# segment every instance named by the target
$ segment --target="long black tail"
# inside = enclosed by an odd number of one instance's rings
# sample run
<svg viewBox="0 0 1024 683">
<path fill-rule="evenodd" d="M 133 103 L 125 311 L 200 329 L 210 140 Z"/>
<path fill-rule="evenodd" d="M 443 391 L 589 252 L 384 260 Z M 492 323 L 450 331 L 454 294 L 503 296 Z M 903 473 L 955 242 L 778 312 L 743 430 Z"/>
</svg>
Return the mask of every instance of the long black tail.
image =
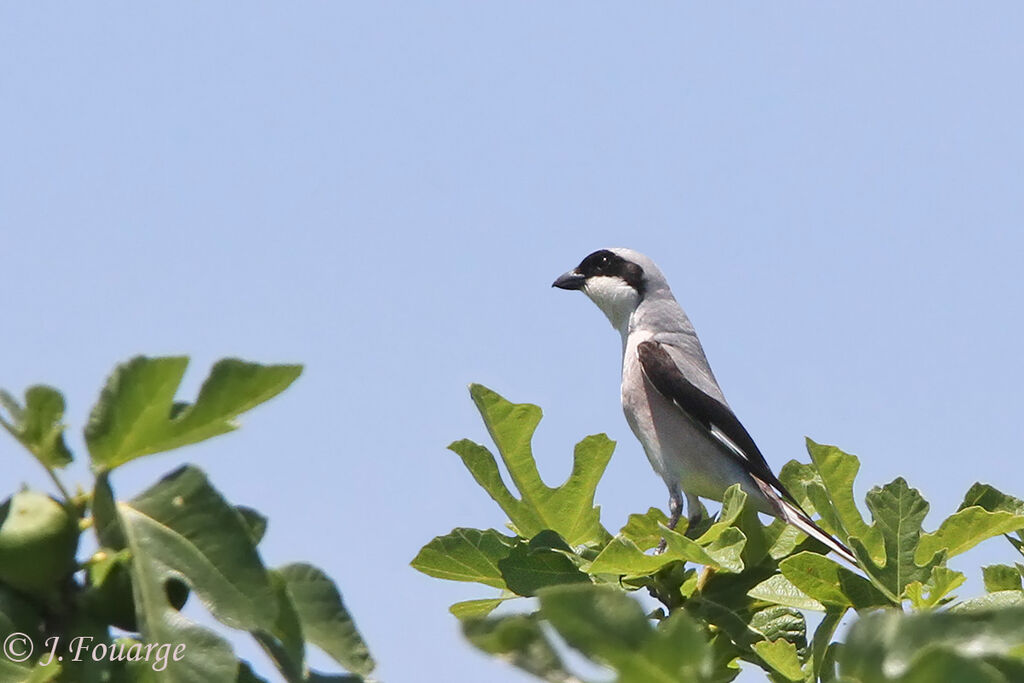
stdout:
<svg viewBox="0 0 1024 683">
<path fill-rule="evenodd" d="M 784 499 L 779 499 L 780 509 L 782 519 L 799 529 L 809 536 L 821 542 L 846 561 L 855 567 L 859 568 L 859 564 L 851 550 L 839 541 L 816 525 L 799 507 Z"/>
</svg>

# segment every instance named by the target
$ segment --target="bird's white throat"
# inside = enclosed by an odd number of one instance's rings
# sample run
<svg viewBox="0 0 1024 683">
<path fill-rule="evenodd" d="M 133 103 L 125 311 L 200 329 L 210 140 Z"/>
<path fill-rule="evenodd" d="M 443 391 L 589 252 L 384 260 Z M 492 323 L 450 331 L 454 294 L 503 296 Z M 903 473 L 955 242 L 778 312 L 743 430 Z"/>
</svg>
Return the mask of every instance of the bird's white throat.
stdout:
<svg viewBox="0 0 1024 683">
<path fill-rule="evenodd" d="M 624 338 L 628 333 L 628 328 L 630 317 L 639 304 L 640 296 L 637 290 L 618 277 L 604 276 L 589 277 L 583 288 L 584 293 L 597 305 Z"/>
</svg>

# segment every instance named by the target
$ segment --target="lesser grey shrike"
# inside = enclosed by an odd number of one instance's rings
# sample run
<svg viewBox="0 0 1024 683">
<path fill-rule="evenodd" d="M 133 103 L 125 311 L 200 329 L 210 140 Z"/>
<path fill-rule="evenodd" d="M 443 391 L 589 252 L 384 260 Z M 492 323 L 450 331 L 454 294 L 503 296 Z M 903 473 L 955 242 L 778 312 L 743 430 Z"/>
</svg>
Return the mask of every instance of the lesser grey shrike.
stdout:
<svg viewBox="0 0 1024 683">
<path fill-rule="evenodd" d="M 699 497 L 721 501 L 727 488 L 738 482 L 754 509 L 786 521 L 817 540 L 855 566 L 859 563 L 848 548 L 816 525 L 771 470 L 758 447 L 728 405 L 710 367 L 691 322 L 674 297 L 663 274 L 650 258 L 626 248 L 599 249 L 585 258 L 580 265 L 556 279 L 553 287 L 584 292 L 602 311 L 621 335 L 623 350 L 621 400 L 627 422 L 642 445 L 651 464 L 670 491 L 670 528 L 674 529 L 681 516 L 685 497 L 692 527 L 703 513 Z"/>
</svg>

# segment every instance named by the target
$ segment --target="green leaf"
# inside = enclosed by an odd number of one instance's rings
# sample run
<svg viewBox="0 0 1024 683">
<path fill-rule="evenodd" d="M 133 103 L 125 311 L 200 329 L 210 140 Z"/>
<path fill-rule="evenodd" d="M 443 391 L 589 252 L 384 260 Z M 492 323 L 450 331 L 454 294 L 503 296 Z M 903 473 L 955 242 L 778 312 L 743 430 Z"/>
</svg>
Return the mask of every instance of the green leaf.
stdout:
<svg viewBox="0 0 1024 683">
<path fill-rule="evenodd" d="M 739 484 L 732 484 L 725 492 L 723 496 L 721 512 L 717 520 L 696 540 L 699 545 L 707 545 L 716 540 L 728 529 L 736 524 L 744 510 L 747 499 L 746 493 L 741 489 Z"/>
<path fill-rule="evenodd" d="M 108 381 L 91 413 L 85 434 L 94 469 L 108 471 L 135 458 L 191 444 L 236 429 L 235 417 L 283 391 L 298 377 L 302 369 L 299 365 L 261 365 L 234 359 L 224 359 L 215 364 L 192 405 L 175 403 L 174 398 L 188 363 L 187 357 L 149 358 L 140 356 L 118 366 Z"/>
<path fill-rule="evenodd" d="M 43 466 L 49 469 L 61 468 L 72 462 L 72 456 L 63 439 L 64 427 L 62 421 L 65 408 L 65 402 L 60 392 L 53 388 L 43 385 L 35 385 L 26 390 L 24 408 L 8 393 L 0 390 L 0 405 L 7 410 L 10 420 L 5 419 L 0 413 L 0 424 L 26 448 L 30 451 Z"/>
<path fill-rule="evenodd" d="M 718 533 L 714 541 L 706 546 L 662 525 L 661 534 L 667 544 L 664 553 L 653 555 L 646 554 L 628 538 L 621 534 L 614 537 L 604 548 L 588 569 L 590 575 L 610 574 L 631 578 L 650 575 L 674 562 L 687 561 L 705 565 L 718 570 L 735 573 L 743 570 L 742 551 L 747 539 L 739 529 L 732 527 Z"/>
<path fill-rule="evenodd" d="M 987 679 L 961 678 L 992 667 L 1004 676 L 993 680 L 1018 681 L 1023 671 L 1021 659 L 1014 653 L 1024 646 L 1024 608 L 1008 608 L 961 612 L 935 611 L 907 614 L 896 611 L 880 611 L 862 617 L 850 630 L 846 644 L 839 656 L 840 674 L 859 681 L 913 681 L 919 683 L 934 681 L 955 681 L 964 683 Z M 948 670 L 936 669 L 928 663 L 933 658 L 948 666 Z M 988 666 L 977 667 L 982 662 Z M 966 660 L 966 664 L 954 660 Z"/>
<path fill-rule="evenodd" d="M 973 659 L 939 648 L 926 648 L 926 656 L 919 657 L 900 680 L 904 683 L 934 683 L 939 680 L 945 683 L 1011 683 L 996 667 L 981 660 Z"/>
<path fill-rule="evenodd" d="M 91 502 L 91 507 L 93 519 L 93 528 L 100 546 L 106 547 L 116 550 L 122 550 L 126 545 L 123 532 L 120 526 L 120 521 L 117 513 L 116 502 L 108 474 L 102 473 L 97 476 Z"/>
<path fill-rule="evenodd" d="M 421 549 L 411 563 L 412 567 L 430 576 L 449 580 L 477 582 L 500 589 L 508 588 L 498 563 L 508 556 L 516 542 L 515 538 L 505 536 L 494 530 L 484 531 L 466 528 L 457 528 L 447 535 L 436 537 Z"/>
<path fill-rule="evenodd" d="M 540 613 L 570 645 L 594 661 L 611 666 L 618 672 L 620 683 L 675 683 L 680 680 L 693 681 L 708 681 L 712 654 L 700 628 L 683 612 L 676 612 L 655 629 L 645 615 L 639 603 L 618 590 L 606 586 L 575 585 L 546 588 L 539 593 L 541 608 Z"/>
<path fill-rule="evenodd" d="M 288 589 L 288 582 L 279 570 L 270 570 L 268 574 L 274 591 L 277 605 L 277 618 L 273 629 L 269 633 L 261 631 L 253 633 L 254 638 L 268 653 L 287 681 L 302 681 L 305 664 L 305 644 L 302 625 Z"/>
<path fill-rule="evenodd" d="M 852 607 L 859 610 L 892 604 L 890 600 L 873 586 L 869 581 L 823 556 L 812 552 L 805 551 L 781 561 L 779 566 L 783 576 L 801 592 L 824 605 L 838 607 Z"/>
<path fill-rule="evenodd" d="M 978 507 L 991 512 L 1008 512 L 1015 515 L 1024 515 L 1024 502 L 1014 497 L 1007 495 L 987 484 L 975 483 L 968 491 L 958 510 L 962 510 L 973 507 Z"/>
<path fill-rule="evenodd" d="M 237 678 L 235 679 L 235 683 L 268 683 L 265 679 L 259 676 L 252 670 L 251 666 L 248 662 L 240 660 L 238 669 Z"/>
<path fill-rule="evenodd" d="M 782 636 L 802 649 L 805 638 L 805 621 L 801 613 L 787 606 L 769 605 L 748 595 L 750 591 L 770 576 L 773 570 L 762 565 L 739 574 L 710 573 L 701 590 L 692 595 L 682 606 L 688 613 L 726 633 L 747 658 L 756 658 L 752 650 L 754 643 L 764 640 L 776 640 Z"/>
<path fill-rule="evenodd" d="M 866 500 L 873 517 L 873 529 L 882 532 L 885 562 L 879 564 L 859 537 L 850 537 L 850 543 L 864 570 L 871 578 L 873 583 L 885 592 L 892 601 L 898 601 L 907 586 L 915 581 L 925 582 L 929 579 L 933 567 L 943 562 L 942 552 L 931 557 L 923 564 L 915 563 L 915 556 L 922 533 L 922 523 L 928 511 L 929 505 L 916 489 L 910 488 L 904 479 L 899 478 L 881 488 L 875 487 L 867 495 Z"/>
<path fill-rule="evenodd" d="M 999 591 L 1014 590 L 1022 590 L 1022 578 L 1020 568 L 1006 565 L 991 565 L 982 567 L 985 590 L 990 593 Z"/>
<path fill-rule="evenodd" d="M 461 620 L 468 619 L 482 618 L 487 616 L 495 609 L 509 598 L 499 597 L 500 598 L 479 599 L 463 601 L 454 604 L 449 607 L 449 611 L 456 617 Z"/>
<path fill-rule="evenodd" d="M 53 681 L 57 681 L 59 676 L 62 672 L 62 668 L 59 662 L 54 662 L 50 661 L 45 666 L 38 662 L 32 669 L 27 678 L 10 680 L 21 680 L 21 683 L 49 683 Z M 4 668 L 0 663 L 0 675 L 3 675 Z"/>
<path fill-rule="evenodd" d="M 365 679 L 359 675 L 326 674 L 310 670 L 303 683 L 362 683 Z"/>
<path fill-rule="evenodd" d="M 594 560 L 588 570 L 591 575 L 599 575 L 604 574 L 621 576 L 625 578 L 631 578 L 652 575 L 671 563 L 681 561 L 676 553 L 669 554 L 665 553 L 654 555 L 646 554 L 628 538 L 618 535 L 611 540 Z"/>
<path fill-rule="evenodd" d="M 5 681 L 13 681 L 20 682 L 26 679 L 30 672 L 30 667 L 28 663 L 18 663 L 11 661 L 5 657 L 0 657 L 0 680 Z"/>
<path fill-rule="evenodd" d="M 663 511 L 657 508 L 650 507 L 646 513 L 629 515 L 627 523 L 620 531 L 621 537 L 627 539 L 642 551 L 649 550 L 656 547 L 662 540 L 661 526 L 668 524 L 668 518 Z"/>
<path fill-rule="evenodd" d="M 806 538 L 800 530 L 781 520 L 774 520 L 765 530 L 765 536 L 768 543 L 768 555 L 774 560 L 778 561 L 792 554 L 801 541 Z"/>
<path fill-rule="evenodd" d="M 750 630 L 760 635 L 762 639 L 772 641 L 782 638 L 797 645 L 802 650 L 806 644 L 806 625 L 804 616 L 798 611 L 784 606 L 773 605 L 760 609 L 754 609 L 751 613 L 749 623 Z"/>
<path fill-rule="evenodd" d="M 735 573 L 743 571 L 744 566 L 742 555 L 747 538 L 739 528 L 731 527 L 720 532 L 715 540 L 705 547 L 674 530 L 663 527 L 662 532 L 667 544 L 666 555 L 712 567 L 718 570 Z"/>
<path fill-rule="evenodd" d="M 853 536 L 858 537 L 873 557 L 881 558 L 882 545 L 878 530 L 868 526 L 857 507 L 853 490 L 853 484 L 860 467 L 859 460 L 856 456 L 846 453 L 834 446 L 820 445 L 807 438 L 807 449 L 820 477 L 820 485 L 813 485 L 808 488 L 808 492 L 818 512 L 823 515 L 823 521 L 833 517 L 838 525 L 827 529 L 843 540 Z M 831 515 L 825 514 L 828 509 L 832 511 Z"/>
<path fill-rule="evenodd" d="M 369 675 L 375 667 L 375 663 L 344 604 L 335 584 L 328 576 L 314 566 L 302 562 L 281 567 L 278 571 L 283 578 L 302 627 L 302 632 L 306 641 L 319 647 L 347 670 L 363 676 Z"/>
<path fill-rule="evenodd" d="M 251 536 L 254 545 L 258 545 L 264 536 L 267 528 L 268 522 L 266 517 L 256 510 L 251 507 L 240 505 L 234 507 L 243 520 Z"/>
<path fill-rule="evenodd" d="M 251 631 L 272 631 L 277 615 L 275 595 L 248 531 L 240 516 L 209 483 L 201 470 L 186 465 L 176 470 L 128 503 L 117 503 L 121 525 L 136 565 L 143 560 L 148 570 L 146 581 L 161 576 L 181 575 L 187 581 L 203 603 L 219 621 L 231 627 Z M 138 602 L 139 589 L 136 585 L 136 610 L 157 609 L 152 613 L 139 613 L 140 625 L 162 620 L 166 595 L 160 604 Z"/>
<path fill-rule="evenodd" d="M 783 639 L 772 641 L 761 641 L 754 644 L 754 649 L 764 662 L 775 671 L 790 681 L 802 681 L 804 677 L 796 646 Z"/>
<path fill-rule="evenodd" d="M 990 512 L 1007 512 L 1014 515 L 1024 515 L 1024 501 L 1005 494 L 987 484 L 976 483 L 969 490 L 960 506 L 960 510 L 975 506 L 980 507 Z M 1024 556 L 1024 535 L 1021 531 L 1017 531 L 1014 536 L 1006 535 L 1007 540 Z"/>
<path fill-rule="evenodd" d="M 816 629 L 812 640 L 810 657 L 812 681 L 833 681 L 836 677 L 836 663 L 834 657 L 829 655 L 836 651 L 832 646 L 832 639 L 841 620 L 846 613 L 848 609 L 830 607 Z"/>
<path fill-rule="evenodd" d="M 554 648 L 541 630 L 535 616 L 513 615 L 491 618 L 466 619 L 462 624 L 463 634 L 471 644 L 483 652 L 497 657 L 543 680 L 553 683 L 567 683 L 578 680 L 567 671 Z"/>
<path fill-rule="evenodd" d="M 960 554 L 989 538 L 1024 528 L 1024 513 L 1017 514 L 1006 511 L 989 511 L 979 506 L 971 506 L 960 510 L 943 521 L 935 532 L 922 534 L 915 556 L 915 561 L 919 563 L 925 562 L 942 549 L 947 549 L 947 558 Z"/>
<path fill-rule="evenodd" d="M 919 580 L 909 583 L 904 592 L 905 597 L 910 600 L 915 609 L 930 609 L 947 603 L 954 598 L 946 597 L 950 592 L 959 586 L 966 580 L 966 575 L 943 566 L 933 566 L 929 580 L 922 584 Z"/>
<path fill-rule="evenodd" d="M 182 575 L 169 561 L 178 549 L 164 542 L 163 528 L 158 521 L 144 515 L 126 505 L 121 508 L 124 532 L 133 554 L 131 565 L 132 586 L 141 634 L 146 642 L 153 643 L 183 645 L 187 656 L 167 667 L 160 681 L 168 683 L 207 683 L 211 681 L 226 681 L 235 679 L 238 664 L 230 645 L 217 634 L 190 621 L 169 603 L 164 584 Z M 206 571 L 217 572 L 213 566 Z M 193 584 L 198 593 L 200 586 Z"/>
<path fill-rule="evenodd" d="M 513 404 L 483 386 L 473 384 L 469 390 L 521 498 L 515 498 L 503 482 L 494 457 L 487 448 L 468 440 L 457 441 L 448 447 L 459 455 L 476 480 L 503 509 L 520 535 L 524 537 L 532 537 L 546 529 L 554 530 L 572 545 L 606 541 L 609 535 L 600 524 L 599 509 L 593 503 L 595 490 L 614 449 L 614 443 L 603 435 L 588 436 L 575 447 L 572 472 L 564 484 L 556 488 L 547 487 L 541 479 L 532 453 L 531 439 L 541 417 L 540 408 L 530 404 Z"/>
<path fill-rule="evenodd" d="M 826 608 L 824 604 L 809 596 L 798 588 L 782 574 L 774 574 L 750 590 L 747 594 L 751 598 L 803 610 L 825 612 Z"/>
<path fill-rule="evenodd" d="M 671 530 L 666 526 L 667 518 L 659 509 L 651 508 L 643 515 L 631 515 L 627 524 L 602 550 L 588 570 L 591 574 L 607 574 L 620 575 L 628 578 L 649 575 L 676 561 L 688 561 L 710 566 L 722 571 L 739 572 L 744 568 L 743 556 L 748 542 L 747 536 L 733 525 L 739 521 L 745 510 L 746 495 L 736 484 L 725 491 L 722 514 L 696 541 L 677 530 Z M 663 538 L 667 543 L 666 551 L 657 555 L 649 555 L 643 552 L 659 544 Z M 744 529 L 756 527 L 755 532 L 764 532 L 759 523 L 746 521 Z M 750 517 L 757 518 L 752 511 Z"/>
<path fill-rule="evenodd" d="M 708 678 L 709 683 L 731 683 L 740 673 L 740 663 L 741 657 L 748 660 L 752 657 L 737 648 L 732 642 L 727 635 L 721 632 L 710 634 L 709 642 L 713 662 L 711 674 Z"/>
<path fill-rule="evenodd" d="M 43 620 L 38 607 L 21 593 L 0 582 L 0 636 L 5 637 L 13 633 L 34 634 L 42 634 L 43 626 Z M 38 642 L 33 644 L 33 649 L 38 648 L 42 643 Z M 5 658 L 1 653 L 0 662 Z"/>
<path fill-rule="evenodd" d="M 498 566 L 509 590 L 521 596 L 534 596 L 539 589 L 549 586 L 571 583 L 589 583 L 590 579 L 587 574 L 581 572 L 566 555 L 549 548 L 540 547 L 532 541 L 529 545 L 521 544 L 514 546 L 506 557 L 498 561 Z"/>
<path fill-rule="evenodd" d="M 131 579 L 131 553 L 127 549 L 119 551 L 102 547 L 88 561 L 86 571 L 88 579 L 87 588 L 80 596 L 79 607 L 102 624 L 109 624 L 125 631 L 138 632 L 137 613 Z M 172 579 L 165 584 L 165 591 L 172 607 L 179 610 L 184 606 L 190 593 L 187 585 L 179 579 Z"/>
<path fill-rule="evenodd" d="M 61 680 L 79 683 L 106 683 L 115 675 L 116 669 L 110 658 L 99 657 L 95 656 L 114 646 L 107 626 L 94 619 L 92 615 L 78 611 L 71 615 L 69 623 L 64 624 L 65 634 L 73 634 L 62 638 L 59 644 L 64 653 Z M 71 652 L 76 652 L 81 645 L 81 656 L 76 658 L 67 656 Z M 168 669 L 178 662 L 171 662 L 168 656 Z M 73 638 L 83 639 L 76 643 Z M 58 650 L 56 657 L 62 656 Z"/>
<path fill-rule="evenodd" d="M 44 654 L 45 646 L 43 635 L 44 622 L 38 607 L 20 593 L 0 582 L 0 637 L 6 648 L 0 655 L 0 681 L 20 681 L 28 676 L 34 660 L 30 658 L 23 662 L 14 661 L 23 653 L 34 652 L 37 659 L 40 654 Z M 29 638 L 20 638 L 13 634 L 23 634 Z M 15 655 L 15 660 L 9 657 Z"/>
<path fill-rule="evenodd" d="M 949 608 L 951 612 L 968 612 L 981 611 L 998 608 L 1024 607 L 1024 592 L 1016 590 L 998 591 L 963 601 Z"/>
</svg>

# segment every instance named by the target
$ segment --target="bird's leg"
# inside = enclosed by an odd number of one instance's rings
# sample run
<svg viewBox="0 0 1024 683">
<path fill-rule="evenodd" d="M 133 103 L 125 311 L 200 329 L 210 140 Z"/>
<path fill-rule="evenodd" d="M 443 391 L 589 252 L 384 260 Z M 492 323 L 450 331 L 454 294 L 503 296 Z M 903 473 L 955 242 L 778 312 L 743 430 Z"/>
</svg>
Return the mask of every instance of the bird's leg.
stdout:
<svg viewBox="0 0 1024 683">
<path fill-rule="evenodd" d="M 667 525 L 668 528 L 674 530 L 681 518 L 683 509 L 683 498 L 678 490 L 672 489 L 670 493 L 669 509 L 670 515 Z M 657 547 L 656 553 L 660 554 L 664 552 L 667 546 L 667 540 L 663 538 Z"/>
<path fill-rule="evenodd" d="M 682 515 L 683 507 L 683 497 L 678 490 L 674 490 L 670 494 L 669 509 L 670 513 L 670 517 L 667 525 L 669 529 L 675 529 Z"/>
</svg>

